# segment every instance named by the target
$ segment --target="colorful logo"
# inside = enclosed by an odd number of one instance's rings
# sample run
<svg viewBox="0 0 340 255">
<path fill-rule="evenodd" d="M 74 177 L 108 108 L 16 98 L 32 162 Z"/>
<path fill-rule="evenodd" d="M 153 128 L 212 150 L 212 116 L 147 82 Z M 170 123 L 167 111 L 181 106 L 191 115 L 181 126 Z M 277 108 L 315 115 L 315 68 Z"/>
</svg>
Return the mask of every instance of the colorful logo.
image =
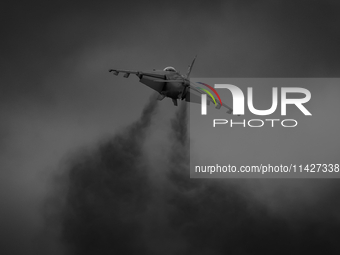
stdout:
<svg viewBox="0 0 340 255">
<path fill-rule="evenodd" d="M 221 105 L 222 105 L 222 102 L 219 95 L 215 89 L 209 85 L 201 82 L 196 82 L 205 86 L 214 92 L 218 98 Z M 197 87 L 195 87 L 204 91 L 211 97 L 215 104 L 216 107 L 217 105 L 217 104 L 215 99 L 213 95 L 207 90 L 203 88 Z"/>
</svg>

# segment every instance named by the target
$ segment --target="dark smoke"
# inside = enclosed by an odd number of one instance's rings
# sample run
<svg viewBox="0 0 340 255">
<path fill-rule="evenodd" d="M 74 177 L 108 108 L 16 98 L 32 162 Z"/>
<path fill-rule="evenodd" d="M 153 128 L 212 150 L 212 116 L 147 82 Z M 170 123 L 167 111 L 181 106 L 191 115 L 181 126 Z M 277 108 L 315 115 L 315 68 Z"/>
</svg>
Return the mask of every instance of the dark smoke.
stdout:
<svg viewBox="0 0 340 255">
<path fill-rule="evenodd" d="M 188 108 L 186 103 L 182 103 L 180 107 L 176 113 L 175 118 L 171 120 L 171 128 L 170 139 L 172 142 L 171 150 L 170 150 L 168 166 L 169 168 L 169 178 L 179 189 L 184 190 L 190 189 L 195 187 L 195 182 L 190 180 L 190 175 L 188 171 L 189 167 L 189 148 L 188 125 Z"/>
<path fill-rule="evenodd" d="M 189 178 L 189 145 L 187 107 L 183 104 L 171 123 L 171 139 L 173 145 L 169 158 L 169 178 L 174 188 L 167 198 L 167 202 L 173 207 L 168 216 L 175 231 L 183 240 L 185 247 L 182 254 L 289 254 L 320 253 L 324 252 L 333 253 L 340 248 L 335 238 L 340 236 L 337 232 L 339 228 L 338 220 L 331 218 L 322 218 L 317 220 L 310 216 L 314 213 L 306 211 L 296 217 L 286 218 L 276 217 L 269 212 L 264 206 L 257 203 L 253 200 L 250 193 L 243 190 L 231 182 L 220 182 L 213 180 L 197 180 Z"/>
<path fill-rule="evenodd" d="M 156 100 L 151 100 L 144 110 L 141 118 L 136 122 L 101 146 L 93 154 L 75 159 L 68 172 L 68 186 L 65 205 L 60 216 L 62 220 L 62 239 L 71 254 L 306 254 L 324 253 L 331 254 L 339 250 L 338 239 L 339 222 L 333 217 L 314 217 L 309 208 L 304 208 L 299 215 L 290 215 L 286 217 L 275 215 L 266 207 L 255 200 L 247 189 L 242 189 L 238 182 L 195 179 L 190 179 L 188 167 L 189 159 L 188 110 L 186 104 L 182 104 L 171 121 L 169 139 L 170 152 L 164 156 L 165 164 L 159 166 L 159 171 L 162 167 L 167 179 L 156 182 L 150 175 L 151 171 L 143 150 L 143 146 L 156 106 Z M 331 201 L 337 201 L 334 196 Z M 319 211 L 324 216 L 328 215 Z"/>
<path fill-rule="evenodd" d="M 65 209 L 63 213 L 63 228 L 62 235 L 63 239 L 71 248 L 75 254 L 112 254 L 112 250 L 119 254 L 143 253 L 143 241 L 139 238 L 143 233 L 142 215 L 147 208 L 147 203 L 151 190 L 148 184 L 148 179 L 145 162 L 143 160 L 143 143 L 153 115 L 157 107 L 157 101 L 153 96 L 143 111 L 141 118 L 126 129 L 101 146 L 94 154 L 80 160 L 72 166 L 69 172 L 69 184 Z"/>
</svg>

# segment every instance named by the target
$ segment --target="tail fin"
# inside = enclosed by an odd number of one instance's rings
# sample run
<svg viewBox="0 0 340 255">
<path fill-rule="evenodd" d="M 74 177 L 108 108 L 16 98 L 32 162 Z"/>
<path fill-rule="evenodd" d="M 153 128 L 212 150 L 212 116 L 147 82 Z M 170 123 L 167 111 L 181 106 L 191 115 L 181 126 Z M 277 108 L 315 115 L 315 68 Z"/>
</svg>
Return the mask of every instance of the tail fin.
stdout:
<svg viewBox="0 0 340 255">
<path fill-rule="evenodd" d="M 192 68 L 196 59 L 197 55 L 196 55 L 191 64 L 188 68 L 188 69 L 187 73 L 186 78 L 189 78 Z"/>
</svg>

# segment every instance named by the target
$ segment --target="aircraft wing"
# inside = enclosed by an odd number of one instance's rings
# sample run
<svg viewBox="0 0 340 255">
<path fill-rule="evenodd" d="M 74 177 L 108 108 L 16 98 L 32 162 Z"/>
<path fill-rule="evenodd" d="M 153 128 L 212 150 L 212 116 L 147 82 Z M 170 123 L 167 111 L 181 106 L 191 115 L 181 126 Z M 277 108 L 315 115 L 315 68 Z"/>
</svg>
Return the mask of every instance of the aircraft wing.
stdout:
<svg viewBox="0 0 340 255">
<path fill-rule="evenodd" d="M 150 78 L 151 78 L 156 82 L 170 82 L 165 80 L 166 79 L 165 75 L 156 73 L 156 72 L 135 71 L 131 70 L 115 69 L 109 69 L 109 72 L 113 72 L 114 75 L 118 75 L 120 73 L 124 73 L 124 76 L 122 77 L 128 78 L 130 74 L 135 74 L 140 78 L 143 76 Z"/>
<path fill-rule="evenodd" d="M 206 93 L 200 89 L 195 87 L 194 85 L 191 85 L 187 88 L 189 89 L 186 95 L 186 96 L 185 100 L 189 102 L 196 103 L 201 103 L 201 95 Z M 232 114 L 233 110 L 232 108 L 227 105 L 223 103 L 222 104 L 218 101 L 220 100 L 216 100 L 216 109 L 220 109 L 222 106 L 228 109 L 227 113 Z M 207 105 L 211 105 L 209 104 L 211 103 L 215 104 L 214 100 L 208 95 L 207 96 Z"/>
<path fill-rule="evenodd" d="M 128 78 L 130 74 L 135 74 L 137 75 L 141 73 L 142 72 L 129 70 L 115 69 L 109 69 L 109 72 L 113 72 L 114 75 L 118 75 L 120 73 L 124 73 L 124 77 L 127 78 Z"/>
<path fill-rule="evenodd" d="M 172 82 L 167 80 L 165 75 L 164 72 L 154 71 L 149 71 L 151 72 L 145 71 L 134 71 L 130 70 L 114 69 L 110 69 L 109 72 L 113 72 L 113 74 L 117 75 L 120 73 L 124 73 L 123 77 L 128 78 L 130 74 L 134 74 L 137 75 L 140 80 L 140 82 L 149 87 L 155 90 L 160 93 L 163 91 L 166 82 Z M 182 81 L 177 81 L 180 82 Z"/>
</svg>

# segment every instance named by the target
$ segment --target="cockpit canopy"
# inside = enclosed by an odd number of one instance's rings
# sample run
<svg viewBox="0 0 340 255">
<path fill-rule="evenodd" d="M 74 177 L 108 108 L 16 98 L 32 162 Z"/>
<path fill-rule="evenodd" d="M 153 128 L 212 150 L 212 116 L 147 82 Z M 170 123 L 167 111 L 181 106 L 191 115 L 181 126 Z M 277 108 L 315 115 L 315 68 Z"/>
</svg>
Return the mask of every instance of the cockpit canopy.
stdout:
<svg viewBox="0 0 340 255">
<path fill-rule="evenodd" d="M 174 68 L 170 66 L 163 69 L 165 70 L 163 71 L 176 72 L 175 68 Z"/>
</svg>

